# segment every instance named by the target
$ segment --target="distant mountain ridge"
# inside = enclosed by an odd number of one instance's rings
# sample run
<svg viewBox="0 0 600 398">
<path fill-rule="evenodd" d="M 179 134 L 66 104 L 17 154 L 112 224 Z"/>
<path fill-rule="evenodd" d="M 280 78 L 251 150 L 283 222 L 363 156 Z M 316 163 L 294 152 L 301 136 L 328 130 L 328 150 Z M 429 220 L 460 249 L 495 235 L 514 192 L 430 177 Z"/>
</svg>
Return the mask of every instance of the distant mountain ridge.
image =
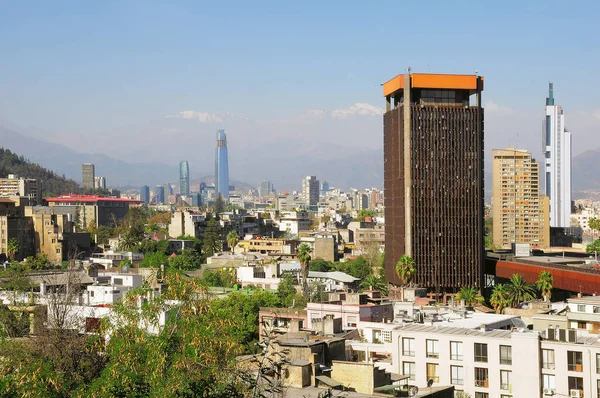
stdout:
<svg viewBox="0 0 600 398">
<path fill-rule="evenodd" d="M 580 191 L 592 189 L 600 189 L 600 148 L 586 151 L 574 158 L 572 162 L 572 187 L 574 191 Z"/>
</svg>

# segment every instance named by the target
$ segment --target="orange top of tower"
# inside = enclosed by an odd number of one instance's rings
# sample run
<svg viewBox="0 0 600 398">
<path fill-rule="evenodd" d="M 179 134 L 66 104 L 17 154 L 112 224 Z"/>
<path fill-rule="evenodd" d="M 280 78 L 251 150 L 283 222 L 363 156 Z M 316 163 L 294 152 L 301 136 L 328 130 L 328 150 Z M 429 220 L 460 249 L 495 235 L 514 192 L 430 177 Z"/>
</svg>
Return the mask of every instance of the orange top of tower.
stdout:
<svg viewBox="0 0 600 398">
<path fill-rule="evenodd" d="M 483 90 L 483 77 L 476 75 L 439 74 L 427 74 L 415 73 L 410 75 L 412 88 L 437 89 L 477 90 L 477 81 L 479 77 L 482 81 L 481 90 Z M 387 97 L 404 88 L 404 74 L 400 74 L 383 84 L 383 96 Z"/>
</svg>

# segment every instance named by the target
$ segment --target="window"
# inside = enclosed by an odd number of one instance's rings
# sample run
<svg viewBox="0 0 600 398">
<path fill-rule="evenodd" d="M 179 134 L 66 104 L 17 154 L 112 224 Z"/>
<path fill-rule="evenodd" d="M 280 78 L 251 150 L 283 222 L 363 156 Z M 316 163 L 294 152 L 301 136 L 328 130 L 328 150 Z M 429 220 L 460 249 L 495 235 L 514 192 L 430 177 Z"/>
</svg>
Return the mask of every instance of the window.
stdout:
<svg viewBox="0 0 600 398">
<path fill-rule="evenodd" d="M 544 389 L 548 389 L 555 390 L 556 387 L 555 382 L 555 375 L 547 374 L 542 374 L 542 386 Z"/>
<path fill-rule="evenodd" d="M 94 297 L 94 292 L 92 289 L 90 292 L 90 297 Z"/>
<path fill-rule="evenodd" d="M 597 395 L 600 396 L 600 380 L 597 380 Z"/>
<path fill-rule="evenodd" d="M 572 390 L 578 390 L 583 393 L 583 378 L 579 377 L 568 377 L 568 385 L 569 391 Z M 582 393 L 581 396 L 585 396 Z"/>
<path fill-rule="evenodd" d="M 600 374 L 600 353 L 597 353 L 596 356 L 596 373 L 599 374 Z"/>
<path fill-rule="evenodd" d="M 593 312 L 596 313 L 600 313 L 600 307 L 598 306 L 594 306 L 593 308 Z"/>
<path fill-rule="evenodd" d="M 409 380 L 415 380 L 415 373 L 416 366 L 414 362 L 403 362 L 403 375 L 408 376 L 409 376 Z"/>
<path fill-rule="evenodd" d="M 488 357 L 487 344 L 481 343 L 475 343 L 475 353 L 474 358 L 475 362 L 486 362 L 488 361 Z"/>
<path fill-rule="evenodd" d="M 439 374 L 438 369 L 439 371 L 439 365 L 437 364 L 428 363 L 426 364 L 427 376 L 427 381 L 432 380 L 437 383 L 438 381 L 439 383 Z"/>
<path fill-rule="evenodd" d="M 439 341 L 437 340 L 426 340 L 427 353 L 427 357 L 430 358 L 439 358 Z"/>
<path fill-rule="evenodd" d="M 575 371 L 580 372 L 583 370 L 582 367 L 582 362 L 583 364 L 582 357 L 583 357 L 582 352 L 574 351 L 568 351 L 567 354 L 568 366 L 568 370 L 571 371 Z"/>
<path fill-rule="evenodd" d="M 586 329 L 587 327 L 587 325 L 585 321 L 578 321 L 577 326 L 578 329 Z"/>
<path fill-rule="evenodd" d="M 489 394 L 488 393 L 480 392 L 476 392 L 475 394 L 475 398 L 489 398 Z"/>
<path fill-rule="evenodd" d="M 121 278 L 114 278 L 114 284 L 117 285 L 123 285 L 123 279 Z"/>
<path fill-rule="evenodd" d="M 451 360 L 458 360 L 462 361 L 463 359 L 463 343 L 461 342 L 451 341 L 450 344 L 450 352 Z"/>
<path fill-rule="evenodd" d="M 475 386 L 478 387 L 482 387 L 487 388 L 488 386 L 488 369 L 486 368 L 477 368 L 476 366 L 475 371 Z"/>
<path fill-rule="evenodd" d="M 392 340 L 392 332 L 389 330 L 382 330 L 381 333 L 381 339 L 385 342 L 391 342 Z"/>
<path fill-rule="evenodd" d="M 61 250 L 60 248 L 57 248 L 56 251 L 57 254 L 60 254 Z"/>
<path fill-rule="evenodd" d="M 452 366 L 450 367 L 451 373 L 451 384 L 456 385 L 463 385 L 464 381 L 464 370 L 462 366 Z"/>
<path fill-rule="evenodd" d="M 509 365 L 513 364 L 512 363 L 512 347 L 510 346 L 500 345 L 500 364 Z"/>
<path fill-rule="evenodd" d="M 545 369 L 555 369 L 555 361 L 554 350 L 548 349 L 542 349 L 542 368 Z"/>
<path fill-rule="evenodd" d="M 577 305 L 577 312 L 585 312 L 585 305 Z"/>
<path fill-rule="evenodd" d="M 355 316 L 348 316 L 347 319 L 347 326 L 350 327 L 356 327 L 357 325 L 357 317 Z"/>
<path fill-rule="evenodd" d="M 402 339 L 403 347 L 403 355 L 406 356 L 415 356 L 414 346 L 415 346 L 414 338 L 404 338 Z"/>
<path fill-rule="evenodd" d="M 511 391 L 511 385 L 510 381 L 511 377 L 511 371 L 505 370 L 501 370 L 500 373 L 500 389 L 502 390 L 506 390 Z"/>
</svg>

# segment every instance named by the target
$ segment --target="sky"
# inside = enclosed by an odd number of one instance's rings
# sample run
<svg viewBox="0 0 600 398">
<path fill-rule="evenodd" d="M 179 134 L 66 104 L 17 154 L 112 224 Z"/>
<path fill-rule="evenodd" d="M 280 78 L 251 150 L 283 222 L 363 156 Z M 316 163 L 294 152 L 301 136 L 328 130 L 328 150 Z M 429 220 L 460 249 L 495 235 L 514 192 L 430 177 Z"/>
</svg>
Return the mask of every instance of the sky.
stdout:
<svg viewBox="0 0 600 398">
<path fill-rule="evenodd" d="M 567 127 L 573 132 L 573 155 L 600 147 L 600 82 L 597 71 L 600 64 L 597 24 L 600 1 L 453 1 L 406 2 L 396 1 L 211 2 L 201 1 L 58 1 L 3 1 L 0 21 L 0 120 L 22 127 L 29 135 L 65 145 L 83 153 L 100 153 L 134 162 L 164 162 L 173 165 L 186 158 L 193 170 L 212 172 L 216 129 L 225 128 L 229 139 L 231 177 L 256 183 L 265 178 L 286 186 L 285 176 L 269 169 L 267 159 L 297 159 L 294 168 L 299 175 L 315 174 L 326 180 L 328 171 L 313 159 L 370 156 L 382 148 L 382 112 L 385 103 L 380 85 L 410 66 L 413 72 L 481 74 L 485 77 L 486 151 L 509 146 L 527 149 L 541 157 L 541 124 L 549 81 L 554 82 L 556 102 L 564 107 Z"/>
</svg>

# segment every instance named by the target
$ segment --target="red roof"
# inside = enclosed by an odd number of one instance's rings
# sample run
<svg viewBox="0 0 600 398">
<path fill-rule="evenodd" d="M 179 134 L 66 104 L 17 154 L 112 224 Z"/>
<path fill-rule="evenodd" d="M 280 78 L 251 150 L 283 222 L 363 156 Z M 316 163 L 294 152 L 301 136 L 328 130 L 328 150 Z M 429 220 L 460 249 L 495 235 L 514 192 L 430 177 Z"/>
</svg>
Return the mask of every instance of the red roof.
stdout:
<svg viewBox="0 0 600 398">
<path fill-rule="evenodd" d="M 135 203 L 143 203 L 143 201 L 125 198 L 105 197 L 94 195 L 62 195 L 62 196 L 51 198 L 44 198 L 48 202 L 75 202 L 96 203 L 99 201 L 120 202 Z"/>
</svg>

